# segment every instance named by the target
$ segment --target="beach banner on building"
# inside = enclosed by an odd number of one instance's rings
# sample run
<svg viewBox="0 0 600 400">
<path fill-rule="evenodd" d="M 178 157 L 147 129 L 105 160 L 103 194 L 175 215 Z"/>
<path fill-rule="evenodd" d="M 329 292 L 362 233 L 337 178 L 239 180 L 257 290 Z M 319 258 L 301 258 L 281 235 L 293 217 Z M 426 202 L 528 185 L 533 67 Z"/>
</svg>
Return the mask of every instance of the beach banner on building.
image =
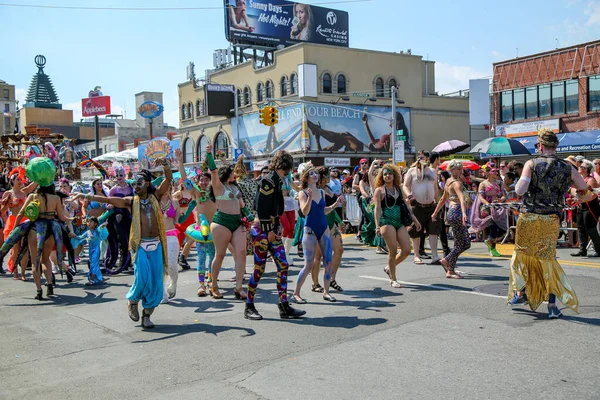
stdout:
<svg viewBox="0 0 600 400">
<path fill-rule="evenodd" d="M 349 47 L 348 25 L 348 12 L 318 6 L 281 0 L 224 0 L 225 18 L 225 36 L 231 42 L 238 43 L 268 45 L 290 45 L 300 42 L 306 42 Z"/>
<path fill-rule="evenodd" d="M 523 137 L 533 135 L 537 135 L 538 130 L 543 128 L 552 130 L 555 133 L 559 133 L 559 119 L 551 119 L 549 120 L 544 120 L 531 122 L 499 125 L 496 126 L 495 132 L 495 136 L 517 137 Z"/>
<path fill-rule="evenodd" d="M 390 121 L 392 116 L 391 107 L 373 106 L 348 106 L 340 107 L 324 104 L 296 104 L 279 108 L 279 123 L 270 127 L 260 124 L 258 112 L 240 117 L 239 128 L 240 146 L 247 157 L 270 156 L 279 150 L 285 150 L 291 153 L 296 153 L 308 150 L 316 151 L 355 152 L 391 152 L 391 132 Z M 410 110 L 406 108 L 396 108 L 397 129 L 402 129 L 410 138 Z M 302 138 L 303 119 L 309 138 Z"/>
<path fill-rule="evenodd" d="M 174 154 L 175 150 L 181 148 L 179 139 L 170 141 L 166 138 L 156 138 L 151 141 L 139 144 L 137 148 L 138 150 L 138 162 L 141 169 L 147 169 L 159 171 L 162 171 L 162 167 L 155 168 L 153 161 L 160 158 L 165 158 L 169 162 L 173 169 L 177 169 L 180 166 Z"/>
</svg>

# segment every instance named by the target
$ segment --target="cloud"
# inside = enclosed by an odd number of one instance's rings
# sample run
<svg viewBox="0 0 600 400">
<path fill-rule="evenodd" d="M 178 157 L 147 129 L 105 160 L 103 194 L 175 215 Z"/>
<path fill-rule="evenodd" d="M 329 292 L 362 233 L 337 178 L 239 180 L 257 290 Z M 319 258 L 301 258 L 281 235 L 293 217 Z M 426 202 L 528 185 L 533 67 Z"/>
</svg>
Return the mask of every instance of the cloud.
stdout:
<svg viewBox="0 0 600 400">
<path fill-rule="evenodd" d="M 436 70 L 436 91 L 440 94 L 452 93 L 461 90 L 469 89 L 469 79 L 478 79 L 491 76 L 491 72 L 480 71 L 468 66 L 458 66 L 440 62 L 436 62 L 435 66 Z"/>
<path fill-rule="evenodd" d="M 25 99 L 27 91 L 26 89 L 20 88 L 16 88 L 15 91 L 15 97 L 19 104 L 21 108 L 25 103 Z"/>
<path fill-rule="evenodd" d="M 593 1 L 589 2 L 587 7 L 584 13 L 587 17 L 588 18 L 585 24 L 586 26 L 590 26 L 598 24 L 600 24 L 600 1 Z"/>
<path fill-rule="evenodd" d="M 179 127 L 179 113 L 177 107 L 176 108 L 172 108 L 167 111 L 164 112 L 163 117 L 164 123 L 177 128 Z"/>
</svg>

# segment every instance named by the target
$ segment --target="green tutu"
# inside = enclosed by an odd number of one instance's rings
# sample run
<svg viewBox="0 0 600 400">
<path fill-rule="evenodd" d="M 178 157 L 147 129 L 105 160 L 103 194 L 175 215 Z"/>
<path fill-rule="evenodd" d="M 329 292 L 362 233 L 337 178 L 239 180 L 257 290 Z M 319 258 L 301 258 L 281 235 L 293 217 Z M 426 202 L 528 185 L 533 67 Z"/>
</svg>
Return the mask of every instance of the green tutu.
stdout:
<svg viewBox="0 0 600 400">
<path fill-rule="evenodd" d="M 366 219 L 368 223 L 362 225 L 360 233 L 360 236 L 364 243 L 373 246 L 377 246 L 374 244 L 376 237 L 376 226 L 373 213 L 374 205 L 372 204 L 368 204 L 366 200 L 363 197 L 361 200 L 361 210 Z"/>
<path fill-rule="evenodd" d="M 339 225 L 343 224 L 343 222 L 338 213 L 334 210 L 333 210 L 328 214 L 326 216 L 327 220 L 329 229 L 332 230 L 335 225 Z"/>
<path fill-rule="evenodd" d="M 301 244 L 302 243 L 304 228 L 305 221 L 305 217 L 299 216 L 296 220 L 296 222 L 294 230 L 294 235 L 293 239 L 292 246 L 297 246 Z"/>
</svg>

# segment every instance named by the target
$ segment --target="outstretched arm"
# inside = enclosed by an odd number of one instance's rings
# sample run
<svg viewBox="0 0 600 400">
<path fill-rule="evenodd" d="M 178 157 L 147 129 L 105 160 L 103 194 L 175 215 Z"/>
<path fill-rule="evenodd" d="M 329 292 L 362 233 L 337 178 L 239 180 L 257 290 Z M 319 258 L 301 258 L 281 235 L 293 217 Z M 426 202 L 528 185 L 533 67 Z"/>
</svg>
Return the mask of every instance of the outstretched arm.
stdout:
<svg viewBox="0 0 600 400">
<path fill-rule="evenodd" d="M 83 194 L 81 193 L 76 195 L 76 198 L 81 199 L 85 199 L 89 201 L 94 201 L 105 204 L 110 204 L 118 208 L 127 208 L 131 206 L 133 198 L 132 196 L 122 198 L 118 197 L 107 197 L 88 194 Z"/>
<path fill-rule="evenodd" d="M 159 187 L 157 188 L 156 195 L 159 199 L 169 191 L 171 186 L 172 178 L 172 173 L 171 169 L 169 165 L 164 165 L 164 172 L 165 178 L 161 183 Z"/>
<path fill-rule="evenodd" d="M 364 123 L 366 131 L 370 141 L 372 144 L 376 144 L 377 142 L 377 141 L 374 137 L 370 129 L 368 122 L 368 117 L 365 113 L 365 115 L 363 115 L 362 119 Z"/>
</svg>

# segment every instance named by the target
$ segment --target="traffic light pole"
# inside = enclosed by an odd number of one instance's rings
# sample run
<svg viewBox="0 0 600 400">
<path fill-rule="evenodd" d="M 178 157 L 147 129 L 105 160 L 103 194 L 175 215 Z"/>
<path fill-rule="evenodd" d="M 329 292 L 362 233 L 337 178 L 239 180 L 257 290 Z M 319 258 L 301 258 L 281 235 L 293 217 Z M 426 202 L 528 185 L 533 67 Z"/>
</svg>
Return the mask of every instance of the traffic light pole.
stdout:
<svg viewBox="0 0 600 400">
<path fill-rule="evenodd" d="M 390 145 L 391 143 L 392 155 L 392 161 L 395 166 L 396 162 L 396 145 L 395 147 L 396 139 L 397 124 L 396 119 L 396 89 L 395 85 L 390 87 L 391 95 L 391 113 L 392 111 L 391 125 L 392 131 Z"/>
</svg>

